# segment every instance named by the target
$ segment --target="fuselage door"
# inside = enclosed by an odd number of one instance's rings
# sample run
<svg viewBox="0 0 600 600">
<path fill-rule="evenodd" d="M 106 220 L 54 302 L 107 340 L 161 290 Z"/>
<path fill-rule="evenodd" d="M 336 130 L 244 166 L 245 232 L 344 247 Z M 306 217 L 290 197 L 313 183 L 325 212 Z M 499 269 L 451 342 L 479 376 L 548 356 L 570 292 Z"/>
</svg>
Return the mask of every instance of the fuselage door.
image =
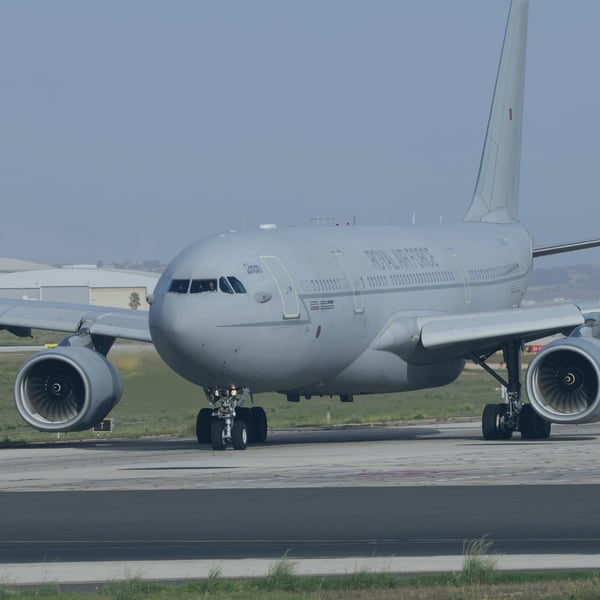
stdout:
<svg viewBox="0 0 600 600">
<path fill-rule="evenodd" d="M 469 278 L 466 270 L 462 261 L 457 253 L 453 249 L 449 248 L 450 254 L 459 274 L 464 286 L 465 304 L 471 304 L 471 291 Z"/>
<path fill-rule="evenodd" d="M 364 308 L 360 281 L 357 277 L 351 262 L 348 259 L 344 253 L 339 250 L 332 250 L 333 255 L 336 257 L 349 283 L 353 295 L 354 309 L 355 314 L 361 314 L 364 312 Z"/>
<path fill-rule="evenodd" d="M 280 259 L 276 256 L 260 256 L 261 260 L 273 278 L 277 286 L 282 301 L 283 315 L 283 319 L 296 319 L 300 317 L 300 305 L 296 289 L 293 281 L 287 269 Z"/>
</svg>

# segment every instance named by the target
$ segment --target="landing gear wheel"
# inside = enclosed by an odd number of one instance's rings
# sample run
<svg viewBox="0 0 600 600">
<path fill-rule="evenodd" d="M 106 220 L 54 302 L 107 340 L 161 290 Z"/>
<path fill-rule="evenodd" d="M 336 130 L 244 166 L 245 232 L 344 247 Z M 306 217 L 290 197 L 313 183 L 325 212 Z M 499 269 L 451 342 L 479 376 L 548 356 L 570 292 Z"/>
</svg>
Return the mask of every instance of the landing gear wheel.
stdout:
<svg viewBox="0 0 600 600">
<path fill-rule="evenodd" d="M 513 429 L 509 428 L 505 424 L 504 415 L 508 410 L 508 406 L 505 404 L 497 404 L 498 420 L 498 439 L 512 439 Z"/>
<path fill-rule="evenodd" d="M 250 408 L 242 407 L 236 409 L 236 421 L 240 420 L 241 421 L 245 422 L 246 426 L 247 434 L 247 442 L 251 443 L 255 442 L 254 429 L 254 423 L 252 414 Z"/>
<path fill-rule="evenodd" d="M 241 421 L 245 422 L 247 431 L 248 441 L 251 442 L 252 440 L 252 427 L 250 409 L 245 407 L 236 407 L 235 421 Z"/>
<path fill-rule="evenodd" d="M 268 433 L 268 425 L 266 413 L 262 407 L 252 407 L 250 410 L 253 427 L 253 441 L 257 443 L 263 443 L 266 441 Z"/>
<path fill-rule="evenodd" d="M 213 450 L 225 450 L 226 446 L 225 429 L 225 423 L 221 420 L 214 420 L 211 425 L 211 442 Z"/>
<path fill-rule="evenodd" d="M 245 422 L 247 426 L 249 429 L 250 410 L 249 408 L 243 407 L 239 407 L 237 408 L 236 409 L 236 419 L 239 419 Z"/>
<path fill-rule="evenodd" d="M 547 421 L 538 416 L 539 421 L 538 424 L 538 429 L 539 439 L 549 439 L 551 432 L 551 422 Z"/>
<path fill-rule="evenodd" d="M 519 428 L 522 438 L 527 440 L 540 439 L 549 439 L 551 428 L 551 423 L 543 419 L 535 412 L 530 404 L 525 404 L 521 409 L 519 416 Z"/>
<path fill-rule="evenodd" d="M 199 411 L 196 422 L 196 435 L 199 444 L 207 444 L 211 443 L 211 432 L 212 414 L 212 410 L 208 408 L 204 408 Z"/>
<path fill-rule="evenodd" d="M 236 420 L 233 425 L 231 435 L 232 436 L 231 440 L 234 450 L 245 450 L 247 446 L 247 430 L 245 421 L 240 420 L 238 421 Z"/>
<path fill-rule="evenodd" d="M 482 428 L 483 438 L 486 440 L 493 440 L 510 439 L 512 436 L 512 430 L 504 426 L 504 415 L 507 410 L 507 404 L 489 404 L 485 406 L 482 417 Z"/>
</svg>

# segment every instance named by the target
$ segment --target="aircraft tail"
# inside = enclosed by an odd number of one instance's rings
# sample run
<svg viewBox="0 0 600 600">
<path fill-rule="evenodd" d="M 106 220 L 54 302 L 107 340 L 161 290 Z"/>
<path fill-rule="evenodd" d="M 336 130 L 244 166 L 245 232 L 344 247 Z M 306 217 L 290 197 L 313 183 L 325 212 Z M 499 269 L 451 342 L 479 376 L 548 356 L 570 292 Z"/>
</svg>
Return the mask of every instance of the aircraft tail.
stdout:
<svg viewBox="0 0 600 600">
<path fill-rule="evenodd" d="M 512 0 L 505 35 L 479 171 L 472 203 L 465 216 L 463 221 L 476 222 L 507 223 L 518 221 L 518 198 L 519 188 L 525 69 L 528 11 L 528 0 Z"/>
</svg>

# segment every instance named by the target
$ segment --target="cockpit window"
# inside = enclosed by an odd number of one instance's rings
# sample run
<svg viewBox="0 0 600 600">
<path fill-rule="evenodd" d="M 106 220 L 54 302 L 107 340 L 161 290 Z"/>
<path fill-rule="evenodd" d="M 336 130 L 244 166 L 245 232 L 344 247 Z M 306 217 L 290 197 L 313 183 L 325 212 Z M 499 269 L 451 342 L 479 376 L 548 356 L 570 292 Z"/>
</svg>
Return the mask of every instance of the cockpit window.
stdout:
<svg viewBox="0 0 600 600">
<path fill-rule="evenodd" d="M 234 292 L 230 284 L 225 277 L 220 277 L 219 282 L 219 287 L 222 292 L 230 294 L 233 294 Z"/>
<path fill-rule="evenodd" d="M 246 290 L 244 286 L 240 280 L 233 276 L 229 276 L 228 279 L 229 282 L 237 294 L 238 293 L 246 293 Z"/>
<path fill-rule="evenodd" d="M 182 294 L 186 294 L 190 285 L 190 279 L 173 279 L 171 283 L 169 288 L 169 292 L 174 293 Z"/>
<path fill-rule="evenodd" d="M 173 279 L 170 284 L 169 293 L 185 294 L 189 293 L 196 294 L 207 292 L 215 292 L 219 290 L 224 293 L 231 294 L 246 294 L 246 289 L 240 280 L 233 276 L 222 276 L 218 278 L 202 279 L 194 279 L 190 281 L 189 279 Z"/>
<path fill-rule="evenodd" d="M 206 292 L 217 292 L 217 279 L 195 279 L 191 281 L 190 293 L 195 294 Z"/>
</svg>

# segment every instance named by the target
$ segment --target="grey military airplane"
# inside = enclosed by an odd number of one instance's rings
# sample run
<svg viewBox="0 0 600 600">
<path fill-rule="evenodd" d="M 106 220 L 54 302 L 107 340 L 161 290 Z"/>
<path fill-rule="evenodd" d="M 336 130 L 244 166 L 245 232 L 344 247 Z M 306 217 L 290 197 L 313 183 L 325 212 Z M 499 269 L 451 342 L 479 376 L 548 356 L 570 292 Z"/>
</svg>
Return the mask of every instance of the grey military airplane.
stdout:
<svg viewBox="0 0 600 600">
<path fill-rule="evenodd" d="M 121 378 L 106 357 L 116 338 L 150 341 L 174 372 L 202 387 L 210 405 L 198 412 L 197 440 L 218 449 L 245 449 L 248 442 L 264 443 L 267 435 L 267 418 L 263 408 L 243 406 L 252 392 L 279 391 L 293 402 L 313 396 L 334 395 L 347 402 L 357 395 L 414 390 L 448 384 L 459 376 L 468 360 L 476 362 L 508 389 L 506 403 L 486 405 L 481 421 L 484 440 L 509 439 L 516 430 L 526 439 L 548 438 L 552 423 L 580 423 L 600 419 L 600 342 L 598 338 L 598 308 L 572 304 L 520 307 L 535 257 L 600 245 L 598 240 L 534 249 L 530 233 L 517 221 L 528 0 L 512 0 L 474 197 L 461 223 L 430 226 L 302 227 L 281 229 L 272 225 L 209 237 L 186 248 L 169 264 L 149 298 L 149 312 L 27 301 L 0 300 L 0 326 L 18 335 L 28 335 L 33 327 L 69 332 L 61 344 L 32 355 L 17 372 L 15 387 L 16 408 L 28 425 L 46 432 L 84 430 L 104 419 L 121 397 Z M 526 372 L 528 403 L 522 394 L 521 349 L 525 342 L 556 333 L 565 334 L 539 352 Z M 508 369 L 506 377 L 494 370 L 486 360 L 501 349 Z"/>
</svg>

